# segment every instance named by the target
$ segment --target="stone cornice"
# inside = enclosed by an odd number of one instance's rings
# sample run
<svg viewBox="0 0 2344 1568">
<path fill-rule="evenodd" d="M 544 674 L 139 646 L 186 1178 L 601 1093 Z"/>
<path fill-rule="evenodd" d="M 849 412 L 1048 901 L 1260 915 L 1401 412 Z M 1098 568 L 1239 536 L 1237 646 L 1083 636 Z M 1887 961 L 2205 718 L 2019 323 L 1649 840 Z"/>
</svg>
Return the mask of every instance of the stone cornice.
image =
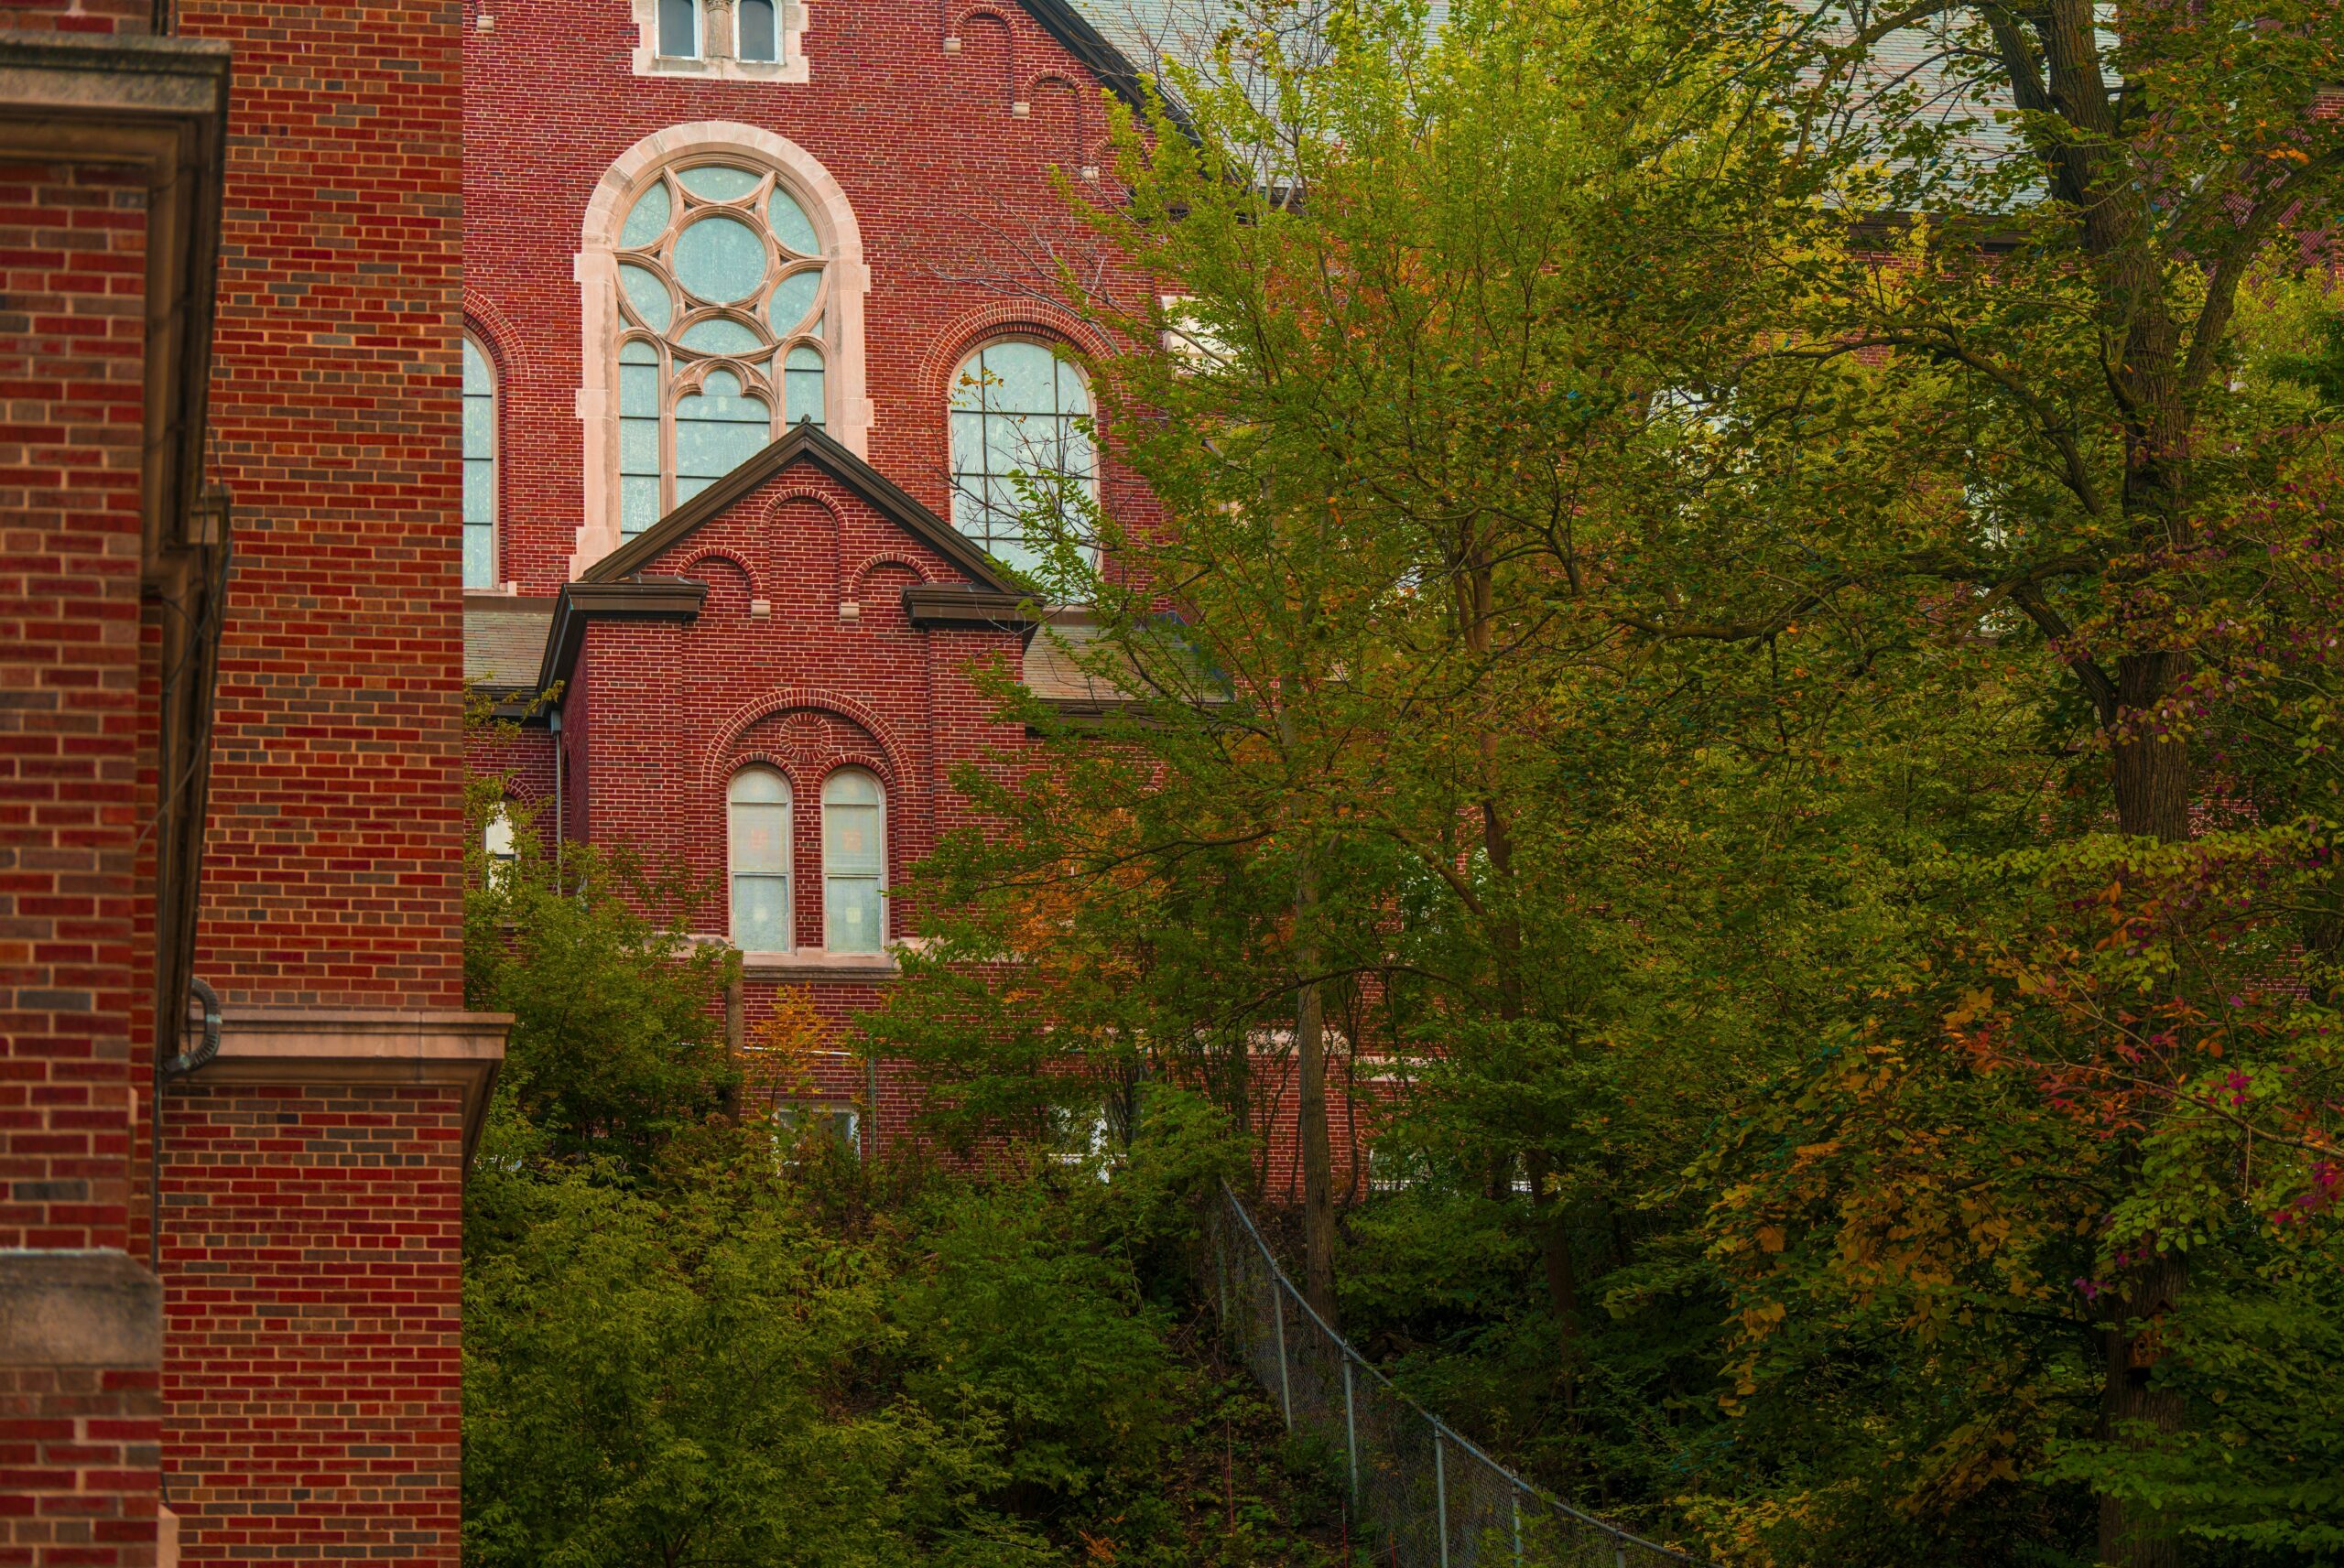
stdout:
<svg viewBox="0 0 2344 1568">
<path fill-rule="evenodd" d="M 426 1085 L 454 1087 L 463 1091 L 464 1161 L 470 1164 L 503 1057 L 512 1015 L 447 1010 L 294 1008 L 239 1008 L 223 1011 L 218 1056 L 190 1075 L 190 1081 L 209 1084 Z"/>
</svg>

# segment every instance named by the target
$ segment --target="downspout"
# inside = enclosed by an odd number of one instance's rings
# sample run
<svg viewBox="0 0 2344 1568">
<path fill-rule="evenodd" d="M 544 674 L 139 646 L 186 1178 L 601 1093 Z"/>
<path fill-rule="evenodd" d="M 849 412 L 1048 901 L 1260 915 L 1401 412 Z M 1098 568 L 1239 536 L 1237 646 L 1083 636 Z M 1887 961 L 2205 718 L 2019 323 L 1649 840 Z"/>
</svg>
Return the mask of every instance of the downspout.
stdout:
<svg viewBox="0 0 2344 1568">
<path fill-rule="evenodd" d="M 564 816 L 566 795 L 564 782 L 564 753 L 560 709 L 557 708 L 548 710 L 548 720 L 554 748 L 554 768 L 555 779 L 557 892 L 563 886 Z"/>
</svg>

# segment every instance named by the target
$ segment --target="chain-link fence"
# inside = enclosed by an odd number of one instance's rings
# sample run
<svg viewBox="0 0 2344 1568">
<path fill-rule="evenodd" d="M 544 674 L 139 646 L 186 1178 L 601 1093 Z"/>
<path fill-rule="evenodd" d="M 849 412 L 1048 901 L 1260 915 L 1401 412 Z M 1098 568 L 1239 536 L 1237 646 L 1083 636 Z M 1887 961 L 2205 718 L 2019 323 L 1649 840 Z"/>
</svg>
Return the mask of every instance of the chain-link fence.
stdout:
<svg viewBox="0 0 2344 1568">
<path fill-rule="evenodd" d="M 1621 1531 L 1545 1495 L 1494 1461 L 1400 1392 L 1319 1319 L 1282 1270 L 1234 1194 L 1225 1187 L 1210 1227 L 1222 1334 L 1285 1414 L 1288 1429 L 1323 1441 L 1374 1563 L 1395 1568 L 1655 1568 L 1698 1561 Z"/>
</svg>

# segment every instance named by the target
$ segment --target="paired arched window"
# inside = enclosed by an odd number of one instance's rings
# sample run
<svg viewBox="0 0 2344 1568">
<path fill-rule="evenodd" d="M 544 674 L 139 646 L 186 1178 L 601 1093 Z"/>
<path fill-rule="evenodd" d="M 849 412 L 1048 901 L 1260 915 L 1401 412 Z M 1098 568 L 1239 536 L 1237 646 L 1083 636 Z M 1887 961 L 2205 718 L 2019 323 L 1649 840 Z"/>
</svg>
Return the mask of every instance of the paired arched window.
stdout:
<svg viewBox="0 0 2344 1568">
<path fill-rule="evenodd" d="M 886 935 L 885 897 L 886 841 L 884 789 L 875 775 L 860 769 L 843 769 L 830 775 L 823 784 L 825 916 L 825 946 L 832 953 L 876 954 L 884 950 Z"/>
<path fill-rule="evenodd" d="M 873 773 L 859 768 L 844 768 L 826 778 L 821 790 L 824 946 L 832 954 L 876 954 L 884 951 L 887 935 L 886 894 L 887 838 L 884 788 Z M 728 792 L 729 874 L 733 946 L 745 952 L 784 952 L 794 946 L 791 892 L 791 795 L 787 780 L 774 768 L 756 764 L 734 774 Z"/>
<path fill-rule="evenodd" d="M 462 340 L 462 585 L 468 589 L 493 589 L 497 585 L 496 514 L 497 413 L 496 381 L 494 368 L 482 346 L 467 333 Z"/>
<path fill-rule="evenodd" d="M 790 424 L 828 421 L 827 319 L 830 272 L 821 241 L 803 206 L 771 169 L 722 158 L 663 169 L 634 196 L 617 243 L 620 323 L 618 379 L 620 532 L 636 535 L 770 442 Z"/>
<path fill-rule="evenodd" d="M 1089 391 L 1080 370 L 1038 341 L 1009 339 L 984 346 L 963 361 L 954 381 L 950 406 L 955 525 L 1004 564 L 1028 571 L 1040 564 L 1043 540 L 1027 540 L 1024 519 L 1030 507 L 1056 505 L 1069 513 L 1096 481 L 1092 443 L 1083 426 L 1092 412 Z"/>
<path fill-rule="evenodd" d="M 729 869 L 733 946 L 748 952 L 783 952 L 793 947 L 789 889 L 791 796 L 787 780 L 773 768 L 751 767 L 734 775 L 728 795 Z"/>
</svg>

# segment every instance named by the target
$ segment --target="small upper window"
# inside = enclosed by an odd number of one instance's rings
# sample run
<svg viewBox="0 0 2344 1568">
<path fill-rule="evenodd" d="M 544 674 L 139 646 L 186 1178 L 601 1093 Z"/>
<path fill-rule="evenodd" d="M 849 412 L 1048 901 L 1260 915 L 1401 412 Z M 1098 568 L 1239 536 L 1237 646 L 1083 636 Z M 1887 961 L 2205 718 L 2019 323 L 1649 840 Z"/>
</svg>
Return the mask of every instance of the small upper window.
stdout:
<svg viewBox="0 0 2344 1568">
<path fill-rule="evenodd" d="M 1091 437 L 1084 428 L 1092 408 L 1081 372 L 1039 342 L 1015 339 L 988 345 L 964 361 L 955 380 L 950 404 L 954 524 L 998 559 L 1016 568 L 1031 570 L 1041 563 L 1043 540 L 1027 540 L 1023 520 L 1030 506 L 1069 503 L 1070 489 L 1087 492 L 1095 481 Z"/>
<path fill-rule="evenodd" d="M 844 769 L 831 774 L 823 785 L 825 914 L 827 950 L 836 953 L 876 954 L 884 949 L 885 935 L 885 835 L 884 790 L 875 776 L 861 769 Z"/>
<path fill-rule="evenodd" d="M 747 952 L 783 952 L 792 947 L 789 884 L 790 840 L 790 793 L 787 780 L 771 768 L 752 767 L 733 776 L 727 798 L 732 945 Z"/>
<path fill-rule="evenodd" d="M 738 36 L 737 40 L 737 57 L 745 61 L 770 62 L 778 60 L 778 34 L 776 0 L 739 0 L 736 8 Z"/>
<path fill-rule="evenodd" d="M 696 59 L 701 54 L 700 0 L 658 0 L 658 53 L 667 58 Z"/>
<path fill-rule="evenodd" d="M 462 389 L 463 530 L 462 583 L 466 589 L 492 589 L 497 583 L 496 518 L 496 387 L 494 369 L 481 346 L 468 335 L 462 339 Z"/>
</svg>

